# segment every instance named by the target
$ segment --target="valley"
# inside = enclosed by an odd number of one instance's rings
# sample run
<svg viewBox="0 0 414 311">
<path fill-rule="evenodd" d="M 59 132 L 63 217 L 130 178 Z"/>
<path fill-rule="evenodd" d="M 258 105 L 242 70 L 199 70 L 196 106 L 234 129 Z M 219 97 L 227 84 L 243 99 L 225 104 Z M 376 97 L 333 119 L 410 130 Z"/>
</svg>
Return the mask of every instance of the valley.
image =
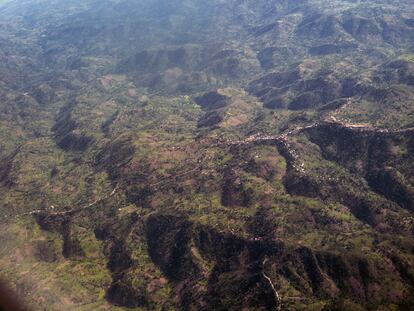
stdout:
<svg viewBox="0 0 414 311">
<path fill-rule="evenodd" d="M 411 1 L 283 0 L 238 1 L 160 0 L 20 0 L 0 1 L 0 278 L 17 292 L 31 310 L 412 310 L 414 299 L 414 7 Z"/>
</svg>

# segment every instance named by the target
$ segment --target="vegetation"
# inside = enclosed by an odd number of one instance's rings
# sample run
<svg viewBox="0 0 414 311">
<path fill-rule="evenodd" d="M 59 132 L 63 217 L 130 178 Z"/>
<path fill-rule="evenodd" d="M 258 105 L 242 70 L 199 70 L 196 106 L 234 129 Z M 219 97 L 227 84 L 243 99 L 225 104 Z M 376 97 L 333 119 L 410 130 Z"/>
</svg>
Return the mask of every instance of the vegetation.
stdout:
<svg viewBox="0 0 414 311">
<path fill-rule="evenodd" d="M 0 102 L 0 273 L 33 310 L 352 310 L 410 310 L 414 304 L 414 248 L 413 85 L 414 70 L 412 52 L 414 29 L 411 1 L 356 1 L 235 1 L 36 1 L 22 2 L 11 0 L 0 3 Z"/>
</svg>

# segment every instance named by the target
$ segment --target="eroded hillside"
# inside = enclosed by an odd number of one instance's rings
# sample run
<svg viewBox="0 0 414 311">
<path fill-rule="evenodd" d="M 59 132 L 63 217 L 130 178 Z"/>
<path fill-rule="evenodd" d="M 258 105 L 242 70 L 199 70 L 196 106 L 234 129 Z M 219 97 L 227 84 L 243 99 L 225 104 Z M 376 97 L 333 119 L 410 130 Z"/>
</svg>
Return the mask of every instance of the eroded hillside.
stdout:
<svg viewBox="0 0 414 311">
<path fill-rule="evenodd" d="M 0 273 L 33 310 L 411 310 L 414 305 L 414 8 L 411 2 L 323 0 L 198 1 L 130 0 L 109 1 L 11 0 L 0 3 Z"/>
</svg>

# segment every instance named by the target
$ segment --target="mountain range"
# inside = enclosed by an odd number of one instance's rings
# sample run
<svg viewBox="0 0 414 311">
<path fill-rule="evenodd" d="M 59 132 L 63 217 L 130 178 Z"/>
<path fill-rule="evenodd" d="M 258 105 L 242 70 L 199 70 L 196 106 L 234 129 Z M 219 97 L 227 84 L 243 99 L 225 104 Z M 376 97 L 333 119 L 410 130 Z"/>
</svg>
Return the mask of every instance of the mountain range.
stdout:
<svg viewBox="0 0 414 311">
<path fill-rule="evenodd" d="M 2 0 L 0 6 L 0 275 L 31 310 L 413 310 L 414 304 L 414 6 L 411 0 L 99 0 Z"/>
</svg>

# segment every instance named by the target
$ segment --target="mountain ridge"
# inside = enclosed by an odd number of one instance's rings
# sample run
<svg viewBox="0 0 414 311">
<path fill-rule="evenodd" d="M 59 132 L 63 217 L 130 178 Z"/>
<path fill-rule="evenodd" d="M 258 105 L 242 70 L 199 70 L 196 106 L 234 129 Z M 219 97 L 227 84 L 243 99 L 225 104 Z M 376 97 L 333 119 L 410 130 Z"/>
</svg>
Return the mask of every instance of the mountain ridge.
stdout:
<svg viewBox="0 0 414 311">
<path fill-rule="evenodd" d="M 414 238 L 413 108 L 414 100 L 414 9 L 410 1 L 344 1 L 290 0 L 232 1 L 130 0 L 108 1 L 12 0 L 0 3 L 0 243 L 0 273 L 33 310 L 385 310 L 410 310 L 414 304 Z"/>
</svg>

